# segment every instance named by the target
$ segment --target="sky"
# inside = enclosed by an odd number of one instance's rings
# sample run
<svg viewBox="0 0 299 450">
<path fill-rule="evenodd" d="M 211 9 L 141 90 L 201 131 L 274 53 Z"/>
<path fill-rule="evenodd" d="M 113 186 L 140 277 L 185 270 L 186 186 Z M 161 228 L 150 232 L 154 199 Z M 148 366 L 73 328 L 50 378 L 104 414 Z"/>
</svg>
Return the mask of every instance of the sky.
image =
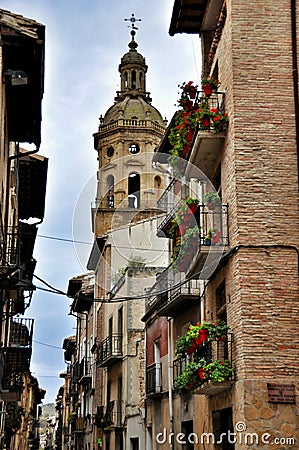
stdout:
<svg viewBox="0 0 299 450">
<path fill-rule="evenodd" d="M 69 278 L 87 272 L 86 265 L 93 240 L 90 209 L 96 193 L 97 154 L 93 147 L 93 135 L 98 129 L 99 119 L 114 102 L 115 93 L 119 88 L 120 76 L 118 70 L 120 59 L 128 50 L 130 39 L 129 22 L 124 20 L 134 14 L 141 22 L 136 22 L 138 50 L 145 58 L 148 66 L 147 79 L 147 91 L 151 92 L 152 104 L 169 120 L 175 111 L 179 88 L 183 81 L 193 81 L 200 85 L 200 41 L 198 36 L 180 35 L 170 37 L 168 33 L 174 0 L 1 0 L 1 8 L 35 20 L 46 25 L 45 77 L 45 90 L 42 105 L 42 141 L 39 153 L 49 158 L 45 219 L 39 229 L 34 252 L 37 263 L 35 274 L 50 285 L 66 293 Z M 38 378 L 40 386 L 47 390 L 43 404 L 54 402 L 59 388 L 64 382 L 58 375 L 65 370 L 62 346 L 64 338 L 75 333 L 75 319 L 69 315 L 71 300 L 66 297 L 37 289 L 25 316 L 34 318 L 33 352 L 30 371 Z M 36 287 L 48 288 L 46 285 L 35 279 Z"/>
</svg>

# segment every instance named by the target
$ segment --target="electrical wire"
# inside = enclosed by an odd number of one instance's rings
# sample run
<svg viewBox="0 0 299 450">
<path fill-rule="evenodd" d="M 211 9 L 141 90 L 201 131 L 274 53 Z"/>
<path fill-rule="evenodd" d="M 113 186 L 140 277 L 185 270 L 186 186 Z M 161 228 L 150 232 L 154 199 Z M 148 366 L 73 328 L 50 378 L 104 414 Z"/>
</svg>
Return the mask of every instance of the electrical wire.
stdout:
<svg viewBox="0 0 299 450">
<path fill-rule="evenodd" d="M 52 236 L 48 236 L 39 234 L 37 234 L 37 237 L 39 237 L 47 239 L 54 240 L 71 243 L 76 243 L 88 245 L 92 245 L 92 243 L 91 242 L 81 241 L 69 239 L 56 237 Z"/>
<path fill-rule="evenodd" d="M 94 243 L 83 241 L 81 241 L 69 239 L 43 235 L 38 234 L 37 237 L 45 238 L 46 239 L 55 240 L 63 242 L 74 243 L 83 244 L 92 246 L 93 244 Z M 112 243 L 113 244 L 110 244 L 112 248 L 119 248 L 133 250 L 137 250 L 155 252 L 153 251 L 159 252 L 163 251 L 160 249 L 150 248 L 138 247 L 134 246 L 116 245 Z"/>
<path fill-rule="evenodd" d="M 33 342 L 38 344 L 41 345 L 52 348 L 56 349 L 63 350 L 62 347 L 60 347 L 56 346 L 41 342 L 36 340 L 32 340 Z"/>
</svg>

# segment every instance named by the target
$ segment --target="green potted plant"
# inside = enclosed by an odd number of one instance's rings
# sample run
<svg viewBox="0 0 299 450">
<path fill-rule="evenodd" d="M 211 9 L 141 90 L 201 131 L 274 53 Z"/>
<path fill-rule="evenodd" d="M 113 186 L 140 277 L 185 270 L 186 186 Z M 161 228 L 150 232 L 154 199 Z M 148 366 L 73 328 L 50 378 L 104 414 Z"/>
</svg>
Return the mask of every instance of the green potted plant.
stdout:
<svg viewBox="0 0 299 450">
<path fill-rule="evenodd" d="M 176 349 L 175 353 L 178 358 L 183 357 L 191 346 L 192 346 L 192 339 L 190 339 L 190 337 L 186 335 L 182 335 L 178 340 L 176 344 Z"/>
<path fill-rule="evenodd" d="M 217 192 L 206 192 L 204 196 L 204 200 L 205 204 L 207 204 L 208 209 L 213 210 L 215 210 L 215 208 L 221 206 L 221 200 Z"/>
<path fill-rule="evenodd" d="M 217 91 L 219 85 L 221 84 L 219 80 L 218 80 L 214 77 L 209 77 L 205 78 L 202 78 L 201 82 L 203 91 L 205 95 L 205 96 L 210 97 L 213 91 Z"/>
<path fill-rule="evenodd" d="M 200 382 L 199 378 L 198 373 L 199 366 L 197 362 L 193 361 L 189 363 L 188 363 L 185 368 L 182 374 L 178 376 L 174 382 L 174 388 L 181 392 L 187 391 L 191 391 L 198 386 Z"/>
<path fill-rule="evenodd" d="M 221 320 L 214 322 L 212 327 L 211 328 L 209 334 L 209 340 L 217 340 L 215 339 L 221 340 L 225 340 L 227 339 L 227 335 L 230 329 L 230 328 L 225 321 Z"/>
<path fill-rule="evenodd" d="M 218 382 L 222 382 L 231 378 L 233 371 L 231 366 L 231 362 L 228 360 L 217 360 L 215 361 L 210 363 L 205 366 L 205 375 L 206 379 L 212 380 Z"/>
</svg>

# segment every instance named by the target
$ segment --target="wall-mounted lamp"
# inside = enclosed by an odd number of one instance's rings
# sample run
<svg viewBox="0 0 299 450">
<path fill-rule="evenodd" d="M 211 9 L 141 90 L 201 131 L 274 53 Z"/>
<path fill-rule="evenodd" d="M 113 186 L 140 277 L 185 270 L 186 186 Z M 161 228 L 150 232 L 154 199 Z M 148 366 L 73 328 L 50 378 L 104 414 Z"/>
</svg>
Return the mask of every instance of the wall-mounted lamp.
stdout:
<svg viewBox="0 0 299 450">
<path fill-rule="evenodd" d="M 24 85 L 28 84 L 28 76 L 24 71 L 20 70 L 11 70 L 9 69 L 4 72 L 4 82 L 10 82 L 11 85 Z"/>
</svg>

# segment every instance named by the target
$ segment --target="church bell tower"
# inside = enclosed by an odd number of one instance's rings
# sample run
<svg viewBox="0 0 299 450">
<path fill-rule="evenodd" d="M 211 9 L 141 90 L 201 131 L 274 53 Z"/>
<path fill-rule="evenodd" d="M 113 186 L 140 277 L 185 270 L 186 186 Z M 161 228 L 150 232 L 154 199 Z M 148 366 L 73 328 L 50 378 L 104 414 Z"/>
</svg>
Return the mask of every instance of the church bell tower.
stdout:
<svg viewBox="0 0 299 450">
<path fill-rule="evenodd" d="M 138 45 L 135 39 L 135 30 L 133 26 L 129 45 L 129 51 L 123 55 L 119 66 L 120 78 L 120 91 L 117 91 L 113 104 L 100 119 L 98 131 L 94 135 L 94 147 L 98 154 L 97 192 L 95 208 L 93 208 L 93 229 L 96 236 L 102 236 L 108 231 L 129 223 L 138 221 L 156 214 L 156 207 L 158 198 L 165 187 L 165 174 L 154 169 L 152 165 L 153 154 L 165 131 L 166 124 L 160 113 L 151 103 L 150 93 L 146 91 L 146 75 L 148 67 L 143 56 L 137 52 Z"/>
</svg>

